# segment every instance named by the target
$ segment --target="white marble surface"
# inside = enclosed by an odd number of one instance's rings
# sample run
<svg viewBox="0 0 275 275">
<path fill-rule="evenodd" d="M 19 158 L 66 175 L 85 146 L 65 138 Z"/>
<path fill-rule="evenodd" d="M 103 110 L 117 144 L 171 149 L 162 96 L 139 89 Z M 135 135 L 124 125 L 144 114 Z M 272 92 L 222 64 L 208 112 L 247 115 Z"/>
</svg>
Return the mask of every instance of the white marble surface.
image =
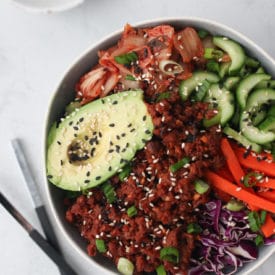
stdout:
<svg viewBox="0 0 275 275">
<path fill-rule="evenodd" d="M 144 0 L 135 1 L 127 0 L 87 0 L 81 7 L 59 14 L 41 14 L 27 13 L 13 5 L 10 1 L 0 0 L 0 7 L 0 118 L 1 131 L 0 162 L 0 189 L 22 212 L 35 226 L 39 228 L 38 221 L 33 211 L 31 200 L 27 190 L 10 145 L 10 139 L 16 137 L 22 138 L 35 177 L 43 193 L 41 169 L 41 141 L 45 115 L 50 97 L 55 87 L 68 65 L 87 47 L 110 32 L 120 28 L 127 22 L 132 23 L 152 18 L 178 16 L 198 16 L 216 20 L 235 28 L 255 41 L 271 55 L 275 58 L 275 0 L 241 0 L 199 0 L 186 1 Z M 59 274 L 56 268 L 52 263 L 29 238 L 22 228 L 0 206 L 0 274 L 7 275 L 19 274 L 24 275 L 49 274 L 53 275 Z M 79 274 L 99 274 L 92 265 L 80 266 L 75 254 L 70 252 L 67 244 L 62 244 L 67 258 L 76 266 L 78 266 Z M 273 256 L 252 275 L 269 275 L 274 274 L 275 265 Z"/>
</svg>

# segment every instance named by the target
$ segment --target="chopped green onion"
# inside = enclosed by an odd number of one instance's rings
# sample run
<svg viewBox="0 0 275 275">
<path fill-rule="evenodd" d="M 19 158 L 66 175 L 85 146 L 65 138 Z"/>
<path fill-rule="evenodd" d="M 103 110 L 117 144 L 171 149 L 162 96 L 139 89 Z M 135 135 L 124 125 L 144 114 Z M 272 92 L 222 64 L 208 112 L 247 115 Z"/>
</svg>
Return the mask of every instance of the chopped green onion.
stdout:
<svg viewBox="0 0 275 275">
<path fill-rule="evenodd" d="M 157 275 L 166 275 L 167 274 L 163 265 L 159 265 L 156 269 Z"/>
<path fill-rule="evenodd" d="M 156 99 L 156 102 L 158 102 L 164 99 L 170 98 L 171 94 L 170 92 L 162 92 L 164 93 L 160 93 Z"/>
<path fill-rule="evenodd" d="M 125 65 L 129 65 L 133 62 L 138 60 L 138 55 L 134 52 L 130 52 L 128 53 L 122 54 L 118 56 L 115 56 L 114 58 L 117 63 Z"/>
<path fill-rule="evenodd" d="M 221 112 L 218 112 L 215 116 L 209 119 L 203 119 L 203 126 L 207 128 L 211 127 L 211 126 L 220 124 L 221 116 Z"/>
<path fill-rule="evenodd" d="M 126 258 L 122 257 L 120 257 L 117 264 L 117 268 L 120 273 L 124 275 L 132 275 L 134 272 L 134 266 L 132 262 Z"/>
<path fill-rule="evenodd" d="M 250 229 L 254 232 L 260 231 L 259 230 L 261 226 L 261 223 L 260 218 L 257 212 L 255 211 L 253 211 L 248 214 L 248 218 Z"/>
<path fill-rule="evenodd" d="M 207 62 L 206 65 L 207 70 L 211 72 L 218 73 L 219 73 L 220 68 L 218 62 L 211 60 Z"/>
<path fill-rule="evenodd" d="M 178 252 L 177 248 L 173 247 L 164 247 L 166 248 L 162 248 L 160 252 L 160 258 L 161 260 L 165 260 L 173 263 L 178 263 L 179 261 L 179 250 Z"/>
<path fill-rule="evenodd" d="M 264 244 L 264 240 L 262 235 L 257 235 L 257 236 L 254 241 L 256 242 L 254 243 L 258 246 L 260 246 Z"/>
<path fill-rule="evenodd" d="M 105 196 L 109 204 L 113 203 L 116 199 L 116 194 L 114 188 L 110 183 L 110 182 L 107 181 L 107 182 L 102 185 L 102 189 Z"/>
<path fill-rule="evenodd" d="M 202 194 L 203 194 L 208 191 L 209 187 L 209 185 L 204 181 L 200 179 L 196 179 L 198 180 L 195 180 L 194 185 L 195 183 L 195 189 L 197 193 Z"/>
<path fill-rule="evenodd" d="M 185 157 L 176 163 L 172 165 L 171 164 L 169 168 L 172 173 L 176 172 L 178 170 L 184 166 L 185 165 L 190 163 L 190 159 L 191 158 Z"/>
<path fill-rule="evenodd" d="M 218 60 L 223 57 L 223 53 L 224 54 L 221 50 L 217 50 L 213 48 L 205 48 L 204 57 L 206 59 L 214 59 Z"/>
<path fill-rule="evenodd" d="M 231 199 L 225 206 L 228 210 L 233 211 L 239 211 L 241 210 L 245 207 L 243 203 L 234 199 Z"/>
<path fill-rule="evenodd" d="M 255 172 L 251 172 L 247 174 L 246 174 L 243 179 L 243 184 L 247 187 L 252 187 L 256 185 L 256 183 L 263 179 L 263 175 L 259 173 Z"/>
<path fill-rule="evenodd" d="M 267 212 L 264 210 L 263 209 L 260 213 L 260 221 L 262 225 L 265 223 Z"/>
<path fill-rule="evenodd" d="M 159 64 L 159 67 L 162 72 L 167 75 L 174 76 L 175 74 L 179 74 L 179 73 L 183 72 L 183 70 L 182 66 L 178 63 L 172 60 L 161 60 Z"/>
<path fill-rule="evenodd" d="M 125 80 L 136 81 L 136 78 L 133 76 L 128 74 L 127 76 L 126 74 Z"/>
<path fill-rule="evenodd" d="M 205 96 L 211 85 L 209 81 L 205 80 L 203 81 L 202 81 L 201 85 L 198 85 L 197 88 L 196 93 L 195 91 L 194 97 L 195 101 L 199 101 L 198 102 L 202 101 Z"/>
<path fill-rule="evenodd" d="M 206 30 L 202 29 L 201 29 L 197 31 L 199 37 L 202 39 L 209 35 L 209 34 Z"/>
<path fill-rule="evenodd" d="M 118 176 L 120 180 L 120 181 L 124 181 L 129 175 L 131 171 L 131 166 L 132 165 L 128 164 L 127 165 L 123 167 L 122 171 L 118 174 Z"/>
<path fill-rule="evenodd" d="M 98 239 L 97 238 L 95 242 L 97 250 L 101 253 L 105 253 L 107 251 L 104 240 Z"/>
<path fill-rule="evenodd" d="M 194 223 L 190 223 L 189 225 L 188 223 L 187 229 L 187 233 L 192 234 L 198 234 L 202 232 L 202 229 L 198 224 Z"/>
<path fill-rule="evenodd" d="M 260 64 L 260 62 L 250 57 L 246 57 L 245 61 L 245 65 L 252 68 L 258 68 Z"/>
<path fill-rule="evenodd" d="M 137 215 L 137 210 L 135 206 L 134 205 L 130 207 L 127 209 L 127 214 L 129 217 L 133 217 L 133 216 Z"/>
</svg>

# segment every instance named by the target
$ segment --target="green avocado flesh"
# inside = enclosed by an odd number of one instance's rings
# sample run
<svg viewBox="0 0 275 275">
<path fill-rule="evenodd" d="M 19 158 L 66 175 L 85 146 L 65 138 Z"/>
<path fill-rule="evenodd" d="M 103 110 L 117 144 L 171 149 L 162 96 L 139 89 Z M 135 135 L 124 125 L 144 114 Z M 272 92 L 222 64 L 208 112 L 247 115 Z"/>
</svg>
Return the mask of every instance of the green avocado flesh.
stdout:
<svg viewBox="0 0 275 275">
<path fill-rule="evenodd" d="M 153 126 L 151 117 L 143 100 L 143 90 L 134 90 L 117 93 L 92 102 L 78 109 L 68 116 L 58 125 L 54 123 L 48 135 L 47 168 L 47 173 L 49 181 L 59 187 L 66 190 L 79 191 L 99 185 L 115 174 L 126 164 L 133 158 L 136 152 L 144 147 L 146 142 L 152 138 Z"/>
</svg>

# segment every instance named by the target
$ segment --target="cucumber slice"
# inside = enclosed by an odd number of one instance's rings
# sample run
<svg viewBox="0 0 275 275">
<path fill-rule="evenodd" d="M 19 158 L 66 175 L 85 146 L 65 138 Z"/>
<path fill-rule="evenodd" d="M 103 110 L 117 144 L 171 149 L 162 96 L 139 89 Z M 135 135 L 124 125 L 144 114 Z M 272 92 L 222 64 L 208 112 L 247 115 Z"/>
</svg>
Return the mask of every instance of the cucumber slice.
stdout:
<svg viewBox="0 0 275 275">
<path fill-rule="evenodd" d="M 245 63 L 246 56 L 245 55 L 243 48 L 236 42 L 225 37 L 219 37 L 217 36 L 213 38 L 213 42 L 215 45 L 223 50 L 228 53 L 231 59 L 231 64 L 229 68 L 229 75 L 235 75 L 238 73 Z"/>
<path fill-rule="evenodd" d="M 204 80 L 206 80 L 210 82 L 211 83 L 215 83 L 219 82 L 219 78 L 216 74 L 205 71 L 199 71 L 194 73 L 193 73 L 192 77 L 186 80 L 181 81 L 179 88 L 179 92 L 181 97 L 183 101 L 187 100 L 191 93 L 201 85 Z"/>
<path fill-rule="evenodd" d="M 235 90 L 235 89 L 239 83 L 241 79 L 239 76 L 233 76 L 226 78 L 226 79 L 223 84 L 225 88 L 231 91 L 231 90 Z"/>
<path fill-rule="evenodd" d="M 252 115 L 251 117 L 252 123 L 255 127 L 256 126 L 262 122 L 266 117 L 267 113 L 265 109 L 261 109 L 263 110 L 260 110 Z"/>
<path fill-rule="evenodd" d="M 250 75 L 241 81 L 237 88 L 236 95 L 237 100 L 241 108 L 241 109 L 245 109 L 247 98 L 252 89 L 259 83 L 264 80 L 269 80 L 271 77 L 269 75 L 265 74 L 260 74 L 257 73 Z"/>
<path fill-rule="evenodd" d="M 259 89 L 262 88 L 275 88 L 275 80 L 266 80 L 262 81 L 255 86 L 255 88 Z"/>
<path fill-rule="evenodd" d="M 228 72 L 228 71 L 231 64 L 231 62 L 225 62 L 227 63 L 223 63 L 220 65 L 220 69 L 219 74 L 220 78 L 224 78 L 226 74 L 227 76 Z"/>
<path fill-rule="evenodd" d="M 230 119 L 233 115 L 234 111 L 234 97 L 232 93 L 226 89 L 224 88 L 220 88 L 218 84 L 212 84 L 209 90 L 205 101 L 210 103 L 211 104 L 217 105 L 217 109 L 218 109 L 221 116 L 220 123 L 222 126 L 226 124 Z"/>
<path fill-rule="evenodd" d="M 269 116 L 257 127 L 261 130 L 266 131 L 274 131 L 275 129 L 275 117 Z"/>
<path fill-rule="evenodd" d="M 223 134 L 224 133 L 228 136 L 232 138 L 241 144 L 245 147 L 247 148 L 251 146 L 251 148 L 253 151 L 258 153 L 261 152 L 261 146 L 249 140 L 244 136 L 228 126 L 225 126 L 223 130 Z"/>
<path fill-rule="evenodd" d="M 275 140 L 275 133 L 270 131 L 264 131 L 252 125 L 251 116 L 259 109 L 261 109 L 262 105 L 270 103 L 275 100 L 275 90 L 271 89 L 260 89 L 253 92 L 248 98 L 245 111 L 244 110 L 240 118 L 240 128 L 244 136 L 245 136 L 251 141 L 260 144 L 264 144 Z"/>
</svg>

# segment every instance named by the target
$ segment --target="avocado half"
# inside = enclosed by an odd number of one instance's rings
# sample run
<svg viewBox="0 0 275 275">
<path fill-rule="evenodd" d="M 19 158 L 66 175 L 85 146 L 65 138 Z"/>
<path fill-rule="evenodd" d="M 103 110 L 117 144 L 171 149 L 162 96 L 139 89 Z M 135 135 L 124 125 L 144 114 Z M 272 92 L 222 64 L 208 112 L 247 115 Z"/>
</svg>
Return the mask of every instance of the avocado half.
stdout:
<svg viewBox="0 0 275 275">
<path fill-rule="evenodd" d="M 105 181 L 113 175 L 133 158 L 136 152 L 144 147 L 146 142 L 152 138 L 153 126 L 151 117 L 143 100 L 143 90 L 132 90 L 114 94 L 92 102 L 78 109 L 63 119 L 60 124 L 54 123 L 50 130 L 48 137 L 47 162 L 47 175 L 50 182 L 61 188 L 66 190 L 79 191 L 99 185 Z"/>
</svg>

